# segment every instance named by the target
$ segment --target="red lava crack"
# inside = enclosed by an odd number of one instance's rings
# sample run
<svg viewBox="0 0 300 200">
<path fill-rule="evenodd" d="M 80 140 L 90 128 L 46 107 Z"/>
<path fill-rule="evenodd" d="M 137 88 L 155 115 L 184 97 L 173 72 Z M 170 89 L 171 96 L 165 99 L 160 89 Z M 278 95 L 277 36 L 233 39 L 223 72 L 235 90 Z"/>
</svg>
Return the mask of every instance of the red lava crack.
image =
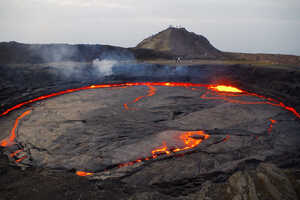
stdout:
<svg viewBox="0 0 300 200">
<path fill-rule="evenodd" d="M 71 93 L 84 90 L 103 88 L 126 88 L 132 86 L 147 86 L 149 89 L 146 95 L 138 97 L 131 102 L 123 105 L 126 110 L 137 110 L 129 107 L 128 104 L 136 103 L 144 98 L 154 96 L 157 90 L 154 86 L 179 87 L 193 87 L 192 90 L 197 90 L 198 87 L 204 87 L 208 89 L 200 98 L 202 99 L 215 100 L 223 100 L 235 104 L 265 104 L 280 107 L 294 114 L 299 119 L 300 115 L 294 108 L 286 106 L 285 104 L 274 99 L 265 97 L 254 93 L 249 93 L 233 86 L 223 85 L 208 85 L 192 83 L 164 82 L 140 82 L 136 83 L 108 84 L 94 85 L 73 89 L 63 91 L 43 96 L 21 103 L 13 107 L 8 109 L 0 115 L 0 117 L 6 115 L 10 112 L 26 105 L 60 95 Z M 168 155 L 194 148 L 211 136 L 203 131 L 185 131 L 178 137 L 186 145 L 181 148 L 169 148 L 163 140 L 161 145 L 151 151 L 151 156 L 124 163 L 118 165 L 119 168 L 128 166 L 154 159 L 161 155 Z M 32 112 L 31 110 L 27 110 L 16 119 L 12 130 L 10 136 L 1 141 L 0 142 L 0 146 L 7 147 L 15 144 L 16 132 L 19 122 L 19 121 Z M 28 157 L 22 154 L 23 151 L 20 149 L 10 154 L 10 157 L 15 158 L 15 162 L 20 162 Z M 239 97 L 241 96 L 250 96 L 257 97 L 264 101 L 256 101 L 252 102 L 239 100 L 230 98 L 231 97 Z M 90 172 L 76 171 L 77 176 L 90 176 L 94 174 Z M 276 120 L 270 119 L 270 125 L 268 129 L 269 135 L 272 131 L 273 127 L 277 122 Z M 230 139 L 229 134 L 223 141 L 224 142 Z"/>
</svg>

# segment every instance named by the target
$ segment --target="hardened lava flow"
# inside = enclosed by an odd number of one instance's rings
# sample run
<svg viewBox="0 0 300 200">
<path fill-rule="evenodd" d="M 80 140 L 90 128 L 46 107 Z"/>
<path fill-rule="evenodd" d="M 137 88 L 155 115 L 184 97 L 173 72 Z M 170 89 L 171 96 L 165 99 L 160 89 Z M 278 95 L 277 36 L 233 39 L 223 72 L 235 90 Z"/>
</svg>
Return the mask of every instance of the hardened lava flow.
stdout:
<svg viewBox="0 0 300 200">
<path fill-rule="evenodd" d="M 247 104 L 251 105 L 258 104 L 265 104 L 282 108 L 294 114 L 298 118 L 300 119 L 300 115 L 294 108 L 286 106 L 285 104 L 272 98 L 268 98 L 254 93 L 250 93 L 233 86 L 227 85 L 209 85 L 193 83 L 167 82 L 131 82 L 133 83 L 110 84 L 93 85 L 74 89 L 71 89 L 55 93 L 43 96 L 18 104 L 2 113 L 0 116 L 4 116 L 12 111 L 32 103 L 65 94 L 86 90 L 105 88 L 124 88 L 136 86 L 147 86 L 149 89 L 146 95 L 138 97 L 131 102 L 122 104 L 127 111 L 136 110 L 131 104 L 136 103 L 144 98 L 154 96 L 157 90 L 154 86 L 177 87 L 185 87 L 196 92 L 198 88 L 207 88 L 206 92 L 200 96 L 200 99 L 215 100 L 220 100 L 236 104 Z M 156 159 L 158 156 L 175 154 L 178 152 L 183 152 L 196 147 L 201 143 L 209 138 L 211 136 L 204 131 L 186 131 L 179 135 L 179 139 L 185 145 L 179 148 L 169 147 L 165 141 L 161 141 L 161 144 L 158 144 L 156 148 L 151 151 L 151 156 L 145 157 L 126 163 L 120 163 L 117 167 L 121 168 L 150 160 Z M 19 122 L 23 118 L 31 114 L 32 110 L 27 110 L 16 119 L 12 130 L 9 136 L 1 141 L 0 142 L 0 146 L 4 147 L 8 147 L 15 144 L 16 132 Z M 8 156 L 15 158 L 15 162 L 20 162 L 27 157 L 21 153 L 23 150 L 19 149 Z M 246 101 L 234 99 L 231 97 L 240 97 L 243 96 L 258 97 L 261 101 Z M 75 173 L 79 176 L 90 176 L 94 174 L 91 172 L 78 171 Z M 267 132 L 270 134 L 274 125 L 279 122 L 270 118 L 270 125 Z M 230 139 L 229 135 L 224 141 L 226 141 Z"/>
</svg>

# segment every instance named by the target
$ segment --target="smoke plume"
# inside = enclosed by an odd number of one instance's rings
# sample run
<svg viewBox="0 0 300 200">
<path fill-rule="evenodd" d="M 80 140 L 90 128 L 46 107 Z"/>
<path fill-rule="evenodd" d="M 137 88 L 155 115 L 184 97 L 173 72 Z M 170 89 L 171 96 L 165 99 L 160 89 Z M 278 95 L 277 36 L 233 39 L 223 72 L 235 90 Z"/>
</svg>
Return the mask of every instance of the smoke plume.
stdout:
<svg viewBox="0 0 300 200">
<path fill-rule="evenodd" d="M 97 69 L 97 70 L 100 74 L 98 75 L 103 76 L 109 76 L 113 74 L 112 68 L 118 64 L 118 61 L 116 60 L 111 60 L 107 59 L 103 60 L 95 59 L 92 63 L 93 67 Z"/>
</svg>

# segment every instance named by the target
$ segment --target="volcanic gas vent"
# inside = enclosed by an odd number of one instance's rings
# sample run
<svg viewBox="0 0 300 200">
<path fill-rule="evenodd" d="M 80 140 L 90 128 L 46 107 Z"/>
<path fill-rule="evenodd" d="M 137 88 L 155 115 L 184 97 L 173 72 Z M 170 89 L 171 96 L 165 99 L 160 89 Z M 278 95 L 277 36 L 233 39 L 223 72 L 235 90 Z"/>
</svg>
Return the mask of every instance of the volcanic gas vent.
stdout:
<svg viewBox="0 0 300 200">
<path fill-rule="evenodd" d="M 13 113 L 7 117 L 13 124 L 2 126 L 1 131 L 5 131 L 8 137 L 0 142 L 3 147 L 15 146 L 14 150 L 10 150 L 10 157 L 20 164 L 35 165 L 49 168 L 62 169 L 76 169 L 78 175 L 83 176 L 109 177 L 126 176 L 136 169 L 143 169 L 143 166 L 158 166 L 162 173 L 168 174 L 167 170 L 177 171 L 171 174 L 180 174 L 184 171 L 189 176 L 195 175 L 195 168 L 200 173 L 208 173 L 212 171 L 229 169 L 235 166 L 231 163 L 242 162 L 248 159 L 264 159 L 268 157 L 273 158 L 287 152 L 293 152 L 300 141 L 300 136 L 296 132 L 300 127 L 299 120 L 300 116 L 295 109 L 288 107 L 281 102 L 255 94 L 244 91 L 232 86 L 220 85 L 208 85 L 188 83 L 131 83 L 104 85 L 95 85 L 61 92 L 34 99 L 7 110 L 3 115 L 26 104 L 56 96 L 56 98 L 41 102 Z M 146 169 L 135 174 L 148 173 Z M 142 180 L 136 177 L 137 184 Z M 179 167 L 170 169 L 171 165 Z M 159 176 L 154 174 L 149 177 Z M 4 128 L 11 126 L 11 129 Z"/>
</svg>

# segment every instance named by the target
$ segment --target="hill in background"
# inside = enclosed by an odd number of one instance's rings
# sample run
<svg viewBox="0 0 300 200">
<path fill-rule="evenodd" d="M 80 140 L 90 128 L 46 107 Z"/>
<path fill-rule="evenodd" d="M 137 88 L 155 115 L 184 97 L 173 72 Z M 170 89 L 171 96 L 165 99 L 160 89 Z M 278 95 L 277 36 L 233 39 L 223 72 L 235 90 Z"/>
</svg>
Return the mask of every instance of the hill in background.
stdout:
<svg viewBox="0 0 300 200">
<path fill-rule="evenodd" d="M 156 61 L 160 62 L 163 60 L 173 61 L 179 57 L 185 60 L 197 60 L 202 62 L 211 61 L 227 61 L 232 64 L 240 62 L 250 64 L 255 64 L 260 63 L 269 65 L 272 64 L 283 64 L 300 66 L 300 56 L 272 54 L 256 54 L 240 53 L 224 52 L 219 50 L 212 45 L 206 37 L 188 31 L 184 28 L 178 28 L 170 27 L 150 37 L 145 39 L 133 48 L 125 48 L 107 45 L 103 45 L 97 44 L 93 45 L 85 44 L 72 45 L 66 44 L 24 44 L 16 42 L 4 42 L 0 43 L 0 64 L 42 63 L 71 61 L 76 62 L 91 62 L 95 59 L 113 58 L 120 59 L 131 59 L 135 58 L 140 61 Z"/>
<path fill-rule="evenodd" d="M 181 57 L 187 59 L 206 59 L 208 58 L 213 59 L 222 58 L 223 56 L 222 52 L 217 49 L 212 45 L 210 43 L 207 38 L 201 35 L 198 35 L 192 32 L 187 31 L 185 28 L 179 28 L 169 27 L 169 28 L 158 33 L 148 38 L 147 38 L 137 45 L 136 49 L 150 49 L 156 51 L 162 52 L 176 57 Z"/>
</svg>

